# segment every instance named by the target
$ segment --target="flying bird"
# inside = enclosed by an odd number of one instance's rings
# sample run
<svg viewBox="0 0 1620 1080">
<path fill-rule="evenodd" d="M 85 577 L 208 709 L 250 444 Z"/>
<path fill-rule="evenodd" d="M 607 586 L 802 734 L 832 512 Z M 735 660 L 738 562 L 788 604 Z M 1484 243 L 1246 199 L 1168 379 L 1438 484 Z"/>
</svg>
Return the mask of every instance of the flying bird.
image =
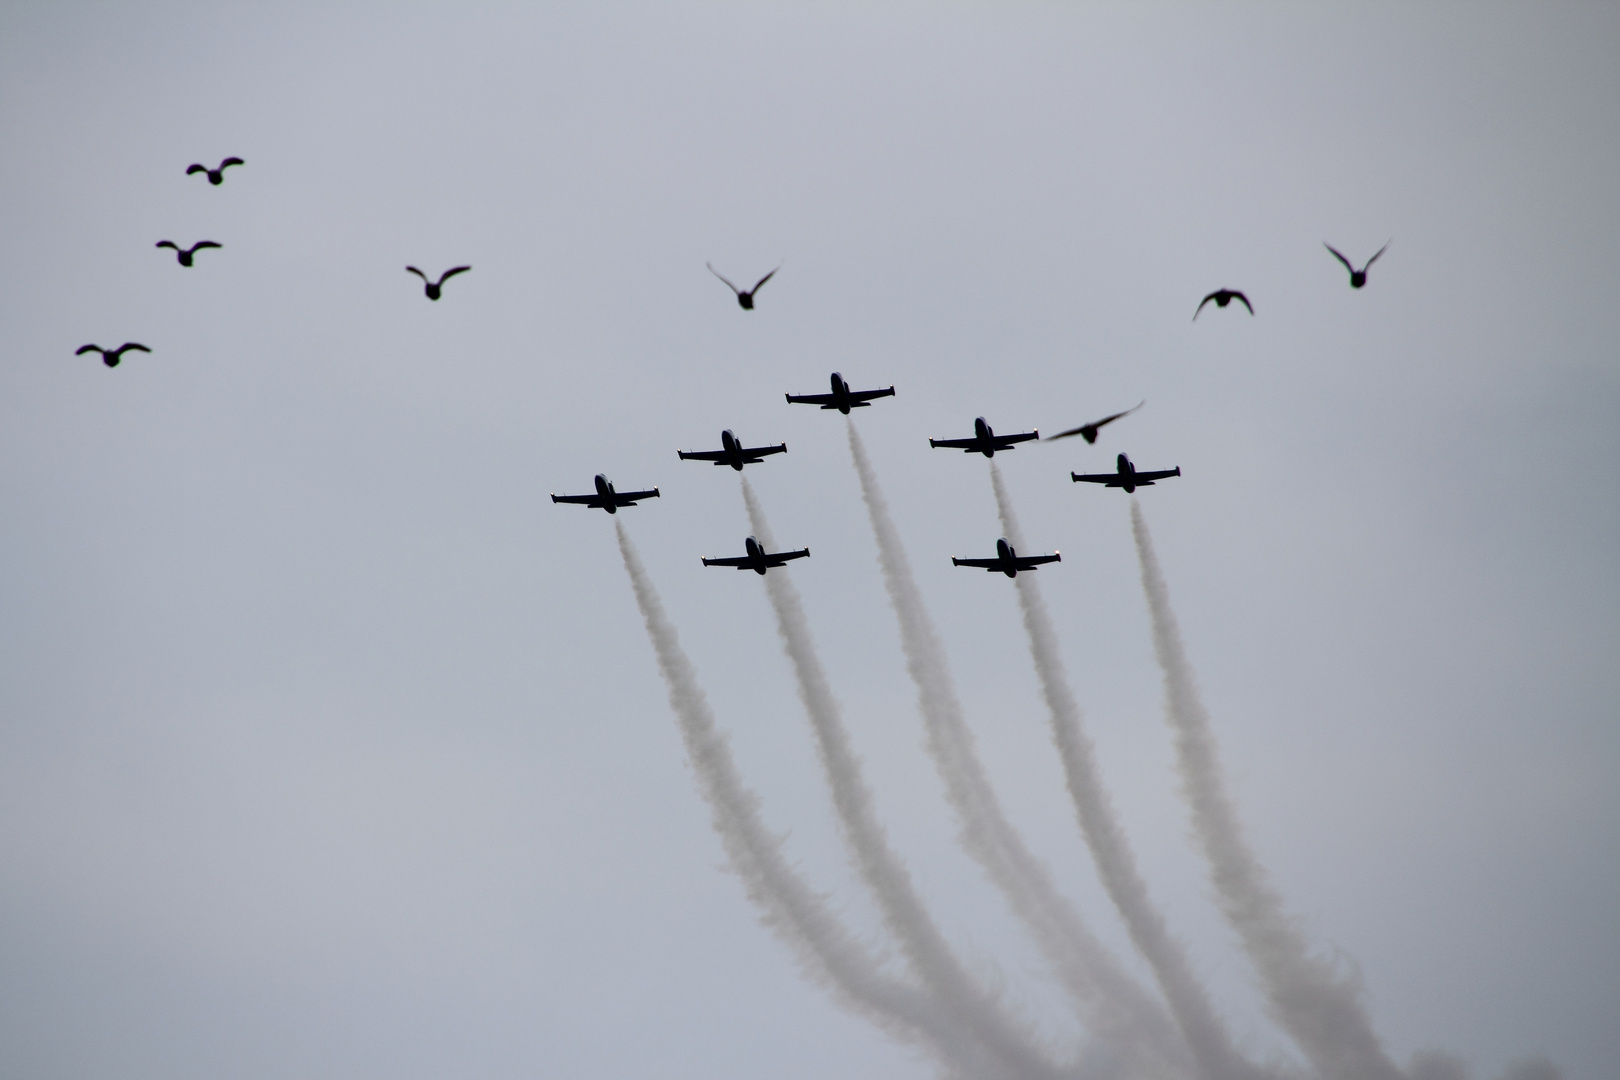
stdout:
<svg viewBox="0 0 1620 1080">
<path fill-rule="evenodd" d="M 194 254 L 199 250 L 210 248 L 222 248 L 221 244 L 206 240 L 197 242 L 188 249 L 183 249 L 171 241 L 165 240 L 157 243 L 155 247 L 172 249 L 176 252 L 179 265 L 183 267 L 192 267 Z"/>
<path fill-rule="evenodd" d="M 428 299 L 435 301 L 440 299 L 442 286 L 450 277 L 470 270 L 471 266 L 459 266 L 446 271 L 440 277 L 437 282 L 429 280 L 425 274 L 414 266 L 407 266 L 406 270 L 420 277 L 425 282 L 425 294 Z"/>
<path fill-rule="evenodd" d="M 216 169 L 210 169 L 201 164 L 195 163 L 189 166 L 186 171 L 187 176 L 201 171 L 206 174 L 210 183 L 216 186 L 223 182 L 223 170 L 232 165 L 245 165 L 244 159 L 236 157 L 228 157 L 222 161 Z"/>
<path fill-rule="evenodd" d="M 108 350 L 93 344 L 87 344 L 76 350 L 75 355 L 82 355 L 88 352 L 97 352 L 101 354 L 105 365 L 110 368 L 118 366 L 125 351 L 136 350 L 146 353 L 152 352 L 149 348 L 141 344 L 132 342 L 127 342 L 114 350 Z"/>
<path fill-rule="evenodd" d="M 1350 286 L 1355 289 L 1360 289 L 1366 284 L 1367 272 L 1373 262 L 1387 250 L 1388 242 L 1357 271 L 1353 265 L 1343 254 L 1324 242 L 1324 246 L 1342 263 L 1350 275 Z"/>
<path fill-rule="evenodd" d="M 1051 441 L 1080 434 L 1088 444 L 1094 444 L 1098 436 L 1100 428 L 1137 410 L 1145 404 L 1145 399 L 1138 406 L 1109 416 L 1103 419 L 1068 430 L 1049 437 L 1043 441 Z"/>
<path fill-rule="evenodd" d="M 712 264 L 705 263 L 714 275 L 727 285 L 736 295 L 740 307 L 745 310 L 752 310 L 754 306 L 754 294 L 780 269 L 780 265 L 768 273 L 757 282 L 752 289 L 745 291 L 740 289 L 713 268 Z"/>
<path fill-rule="evenodd" d="M 1242 302 L 1251 315 L 1255 314 L 1253 308 L 1246 296 L 1241 291 L 1222 288 L 1205 296 L 1197 308 L 1193 317 L 1195 321 L 1203 307 L 1213 300 L 1219 308 L 1225 308 L 1234 298 Z"/>
</svg>

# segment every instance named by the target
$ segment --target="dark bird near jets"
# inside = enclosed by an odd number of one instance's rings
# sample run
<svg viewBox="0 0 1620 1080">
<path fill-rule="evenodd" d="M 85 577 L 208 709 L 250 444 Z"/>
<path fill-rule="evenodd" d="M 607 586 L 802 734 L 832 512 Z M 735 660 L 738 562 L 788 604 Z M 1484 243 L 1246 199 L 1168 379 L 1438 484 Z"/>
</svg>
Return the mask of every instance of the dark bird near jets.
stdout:
<svg viewBox="0 0 1620 1080">
<path fill-rule="evenodd" d="M 177 258 L 180 266 L 189 268 L 193 266 L 193 256 L 199 250 L 213 248 L 222 248 L 221 244 L 206 240 L 197 242 L 188 249 L 183 249 L 171 241 L 165 240 L 157 243 L 155 247 L 173 249 L 177 254 Z"/>
<path fill-rule="evenodd" d="M 1179 467 L 1169 470 L 1138 472 L 1125 453 L 1120 453 L 1117 457 L 1117 469 L 1116 473 L 1083 474 L 1071 473 L 1071 481 L 1076 482 L 1088 482 L 1102 484 L 1106 487 L 1121 487 L 1128 493 L 1134 493 L 1137 487 L 1153 486 L 1157 480 L 1182 475 Z"/>
<path fill-rule="evenodd" d="M 972 438 L 929 440 L 931 448 L 958 448 L 967 453 L 981 453 L 988 458 L 992 458 L 996 452 L 1015 449 L 1014 444 L 1039 438 L 1038 431 L 1009 435 L 996 435 L 982 416 L 974 421 L 975 434 Z"/>
<path fill-rule="evenodd" d="M 953 566 L 964 566 L 982 568 L 989 572 L 1000 572 L 1011 578 L 1015 578 L 1020 571 L 1033 571 L 1043 564 L 1061 561 L 1060 553 L 1037 556 L 1017 556 L 1016 552 L 1006 539 L 1002 538 L 997 541 L 997 557 L 986 559 L 970 559 L 952 558 Z"/>
<path fill-rule="evenodd" d="M 762 463 L 762 456 L 786 452 L 786 444 L 749 448 L 743 446 L 730 429 L 721 432 L 722 449 L 717 451 L 690 452 L 677 450 L 680 460 L 692 460 L 709 461 L 718 466 L 728 465 L 740 473 L 745 465 Z"/>
<path fill-rule="evenodd" d="M 803 403 L 814 404 L 825 410 L 835 408 L 847 416 L 852 408 L 869 406 L 871 399 L 895 395 L 894 387 L 865 391 L 851 391 L 839 372 L 833 372 L 830 377 L 831 393 L 806 395 L 785 395 L 787 403 Z"/>
<path fill-rule="evenodd" d="M 742 570 L 753 570 L 763 577 L 770 568 L 782 567 L 787 561 L 810 556 L 809 548 L 793 551 L 787 551 L 776 553 L 767 553 L 755 537 L 750 536 L 745 539 L 746 555 L 738 557 L 718 558 L 702 558 L 704 567 L 711 566 L 733 567 Z"/>
<path fill-rule="evenodd" d="M 1382 255 L 1389 245 L 1389 241 L 1357 271 L 1353 265 L 1343 254 L 1324 242 L 1324 246 L 1342 263 L 1350 275 L 1350 284 L 1353 289 L 1360 289 L 1366 284 L 1367 272 L 1374 261 Z"/>
<path fill-rule="evenodd" d="M 206 174 L 210 183 L 216 186 L 223 182 L 223 171 L 228 167 L 234 165 L 245 165 L 243 159 L 236 157 L 228 157 L 221 162 L 218 168 L 210 169 L 203 165 L 195 163 L 189 166 L 186 171 L 187 176 L 201 171 Z"/>
<path fill-rule="evenodd" d="M 76 350 L 75 355 L 82 355 L 88 352 L 96 352 L 101 354 L 104 364 L 110 368 L 118 366 L 121 361 L 123 355 L 126 351 L 135 350 L 145 353 L 152 352 L 149 348 L 141 344 L 133 342 L 127 342 L 114 350 L 108 350 L 93 344 L 87 344 Z"/>
<path fill-rule="evenodd" d="M 1145 404 L 1145 399 L 1138 406 L 1109 416 L 1100 420 L 1067 430 L 1056 435 L 1048 437 L 1045 441 L 1052 441 L 1080 434 L 1088 444 L 1094 444 L 1102 427 L 1135 411 Z"/>
<path fill-rule="evenodd" d="M 754 294 L 780 269 L 780 265 L 768 273 L 757 282 L 752 289 L 745 291 L 740 289 L 717 271 L 707 262 L 706 265 L 714 275 L 732 289 L 741 308 L 751 311 L 754 307 Z"/>
<path fill-rule="evenodd" d="M 553 503 L 567 503 L 584 505 L 588 507 L 604 509 L 611 514 L 616 514 L 618 507 L 634 506 L 638 500 L 651 497 L 661 497 L 658 488 L 636 492 L 617 492 L 612 483 L 603 474 L 597 474 L 594 479 L 596 490 L 595 495 L 551 495 Z"/>
<path fill-rule="evenodd" d="M 1218 308 L 1225 308 L 1234 299 L 1240 300 L 1253 316 L 1254 310 L 1248 299 L 1240 290 L 1219 289 L 1205 296 L 1197 308 L 1193 317 L 1195 321 L 1203 307 L 1211 301 L 1215 302 Z"/>
<path fill-rule="evenodd" d="M 420 277 L 425 282 L 425 294 L 428 299 L 435 301 L 440 300 L 442 285 L 451 277 L 470 270 L 471 266 L 461 266 L 445 271 L 436 282 L 431 280 L 421 271 L 413 266 L 407 266 L 406 270 Z"/>
</svg>

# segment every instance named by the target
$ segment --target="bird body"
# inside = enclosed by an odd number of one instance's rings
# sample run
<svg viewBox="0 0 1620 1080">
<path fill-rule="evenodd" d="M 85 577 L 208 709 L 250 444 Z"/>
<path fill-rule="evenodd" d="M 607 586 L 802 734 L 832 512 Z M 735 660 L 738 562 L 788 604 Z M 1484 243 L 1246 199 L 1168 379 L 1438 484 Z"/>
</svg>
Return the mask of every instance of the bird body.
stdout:
<svg viewBox="0 0 1620 1080">
<path fill-rule="evenodd" d="M 745 310 L 754 310 L 754 294 L 780 269 L 780 265 L 760 279 L 752 289 L 744 291 L 740 289 L 713 268 L 712 264 L 706 264 L 709 270 L 734 292 L 740 307 Z"/>
<path fill-rule="evenodd" d="M 1253 316 L 1254 310 L 1247 297 L 1241 291 L 1222 288 L 1205 296 L 1195 311 L 1194 321 L 1205 305 L 1212 301 L 1216 303 L 1218 308 L 1226 308 L 1233 299 L 1240 300 Z"/>
<path fill-rule="evenodd" d="M 465 265 L 450 269 L 443 273 L 436 282 L 431 280 L 420 270 L 413 266 L 407 266 L 406 270 L 420 277 L 425 283 L 425 294 L 428 299 L 435 301 L 440 300 L 442 286 L 450 277 L 471 270 L 470 266 Z"/>
<path fill-rule="evenodd" d="M 1343 254 L 1324 242 L 1324 246 L 1342 263 L 1350 275 L 1350 286 L 1354 289 L 1360 289 L 1366 284 L 1368 268 L 1387 250 L 1388 242 L 1358 270 L 1353 265 Z"/>
<path fill-rule="evenodd" d="M 127 342 L 116 349 L 108 350 L 93 344 L 87 344 L 76 350 L 75 355 L 81 355 L 93 351 L 101 354 L 105 365 L 110 368 L 118 366 L 121 361 L 123 355 L 126 351 L 135 350 L 147 353 L 152 352 L 149 348 L 141 344 L 133 342 Z"/>
<path fill-rule="evenodd" d="M 222 161 L 217 168 L 210 169 L 200 163 L 195 163 L 189 166 L 186 171 L 187 176 L 201 171 L 206 174 L 210 184 L 217 186 L 223 183 L 223 173 L 226 168 L 233 165 L 245 165 L 243 159 L 236 157 L 228 157 Z"/>
<path fill-rule="evenodd" d="M 199 250 L 211 248 L 221 248 L 223 245 L 210 241 L 200 241 L 194 244 L 188 249 L 183 249 L 171 241 L 166 240 L 156 243 L 155 248 L 171 248 L 176 252 L 179 265 L 187 268 L 192 267 L 194 254 Z"/>
</svg>

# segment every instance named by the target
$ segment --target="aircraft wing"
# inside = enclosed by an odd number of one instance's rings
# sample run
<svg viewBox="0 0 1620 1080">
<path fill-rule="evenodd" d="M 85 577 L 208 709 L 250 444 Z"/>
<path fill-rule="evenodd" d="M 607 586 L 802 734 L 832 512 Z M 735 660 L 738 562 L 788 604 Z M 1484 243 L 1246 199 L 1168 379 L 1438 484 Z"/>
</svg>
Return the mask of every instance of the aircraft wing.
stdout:
<svg viewBox="0 0 1620 1080">
<path fill-rule="evenodd" d="M 883 389 L 864 391 L 852 391 L 849 395 L 852 402 L 860 403 L 881 397 L 894 396 L 895 391 L 893 386 Z"/>
<path fill-rule="evenodd" d="M 702 565 L 710 566 L 735 567 L 741 569 L 753 569 L 753 560 L 747 556 L 739 557 L 713 558 L 702 558 Z"/>
<path fill-rule="evenodd" d="M 1017 570 L 1030 570 L 1042 564 L 1061 561 L 1060 553 L 1051 555 L 1033 556 L 1018 556 L 1015 560 Z"/>
<path fill-rule="evenodd" d="M 1156 480 L 1181 475 L 1181 470 L 1177 467 L 1171 470 L 1140 472 L 1135 473 L 1136 483 L 1139 486 L 1145 483 L 1151 483 Z"/>
<path fill-rule="evenodd" d="M 769 446 L 742 449 L 741 453 L 744 458 L 755 458 L 773 454 L 786 452 L 786 443 Z"/>
<path fill-rule="evenodd" d="M 1140 478 L 1132 481 L 1128 474 L 1123 474 L 1116 472 L 1097 474 L 1079 474 L 1071 472 L 1071 478 L 1073 482 L 1084 482 L 1099 483 L 1108 486 L 1122 486 L 1127 482 L 1141 483 Z M 1147 474 L 1136 474 L 1141 477 Z"/>
<path fill-rule="evenodd" d="M 971 452 L 982 448 L 986 443 L 977 437 L 956 439 L 929 439 L 930 448 L 960 448 Z"/>
<path fill-rule="evenodd" d="M 593 505 L 601 505 L 602 501 L 599 495 L 594 494 L 584 495 L 567 495 L 559 496 L 552 493 L 551 497 L 554 503 L 563 503 Z"/>
<path fill-rule="evenodd" d="M 653 497 L 661 497 L 658 488 L 645 491 L 633 492 L 615 492 L 613 498 L 617 505 L 624 506 L 632 505 L 638 500 Z"/>
<path fill-rule="evenodd" d="M 780 566 L 791 560 L 810 556 L 809 548 L 799 550 L 768 554 L 765 558 L 768 566 Z"/>
<path fill-rule="evenodd" d="M 696 452 L 678 451 L 678 457 L 682 460 L 692 460 L 709 461 L 721 463 L 727 460 L 727 455 L 725 451 Z"/>
<path fill-rule="evenodd" d="M 953 557 L 952 561 L 954 566 L 965 566 L 979 568 L 994 571 L 1005 569 L 1005 561 L 999 558 L 977 559 L 970 558 L 966 559 Z"/>
<path fill-rule="evenodd" d="M 835 395 L 829 393 L 827 394 L 795 395 L 787 394 L 785 396 L 788 403 L 805 403 L 818 405 L 824 408 L 837 408 L 837 400 Z"/>
</svg>

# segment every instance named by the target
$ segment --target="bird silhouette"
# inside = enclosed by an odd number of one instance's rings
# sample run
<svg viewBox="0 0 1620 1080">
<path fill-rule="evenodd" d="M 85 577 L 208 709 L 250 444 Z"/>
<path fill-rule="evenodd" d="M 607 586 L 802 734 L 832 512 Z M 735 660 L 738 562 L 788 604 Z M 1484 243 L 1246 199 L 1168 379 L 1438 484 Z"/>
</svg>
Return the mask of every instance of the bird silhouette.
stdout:
<svg viewBox="0 0 1620 1080">
<path fill-rule="evenodd" d="M 1205 296 L 1197 308 L 1193 317 L 1195 321 L 1203 307 L 1213 300 L 1219 308 L 1225 308 L 1234 299 L 1241 301 L 1251 315 L 1255 314 L 1253 308 L 1246 296 L 1241 291 L 1222 288 Z"/>
<path fill-rule="evenodd" d="M 406 270 L 420 277 L 425 282 L 425 294 L 428 299 L 435 301 L 440 299 L 442 286 L 446 280 L 453 276 L 470 270 L 471 266 L 461 266 L 445 271 L 436 282 L 431 280 L 421 271 L 413 266 L 407 266 Z"/>
<path fill-rule="evenodd" d="M 195 163 L 189 166 L 186 171 L 187 176 L 201 171 L 206 174 L 210 183 L 216 186 L 223 182 L 223 172 L 225 168 L 234 165 L 245 165 L 243 159 L 236 157 L 228 157 L 221 162 L 218 168 L 210 169 L 201 164 Z"/>
<path fill-rule="evenodd" d="M 192 267 L 194 254 L 199 250 L 209 248 L 222 248 L 220 244 L 206 240 L 197 242 L 188 249 L 183 249 L 171 241 L 165 240 L 157 243 L 155 247 L 172 249 L 176 252 L 179 265 L 183 267 Z"/>
<path fill-rule="evenodd" d="M 727 285 L 735 294 L 741 308 L 745 310 L 752 310 L 754 306 L 754 294 L 780 269 L 780 265 L 768 273 L 757 282 L 752 289 L 745 291 L 740 289 L 713 268 L 712 264 L 705 263 L 714 275 Z"/>
<path fill-rule="evenodd" d="M 107 350 L 93 344 L 87 344 L 76 350 L 75 355 L 82 355 L 88 352 L 97 352 L 101 354 L 105 365 L 110 368 L 118 366 L 125 351 L 136 350 L 147 353 L 152 351 L 141 343 L 127 342 L 114 350 Z"/>
<path fill-rule="evenodd" d="M 1100 428 L 1137 410 L 1145 404 L 1145 399 L 1138 406 L 1109 416 L 1103 419 L 1068 430 L 1049 437 L 1043 441 L 1052 441 L 1078 434 L 1082 436 L 1088 444 L 1095 444 Z"/>
<path fill-rule="evenodd" d="M 1366 284 L 1367 272 L 1373 262 L 1387 250 L 1388 242 L 1357 271 L 1353 265 L 1343 254 L 1324 242 L 1324 246 L 1342 263 L 1350 275 L 1350 286 L 1355 289 L 1360 289 Z"/>
</svg>

